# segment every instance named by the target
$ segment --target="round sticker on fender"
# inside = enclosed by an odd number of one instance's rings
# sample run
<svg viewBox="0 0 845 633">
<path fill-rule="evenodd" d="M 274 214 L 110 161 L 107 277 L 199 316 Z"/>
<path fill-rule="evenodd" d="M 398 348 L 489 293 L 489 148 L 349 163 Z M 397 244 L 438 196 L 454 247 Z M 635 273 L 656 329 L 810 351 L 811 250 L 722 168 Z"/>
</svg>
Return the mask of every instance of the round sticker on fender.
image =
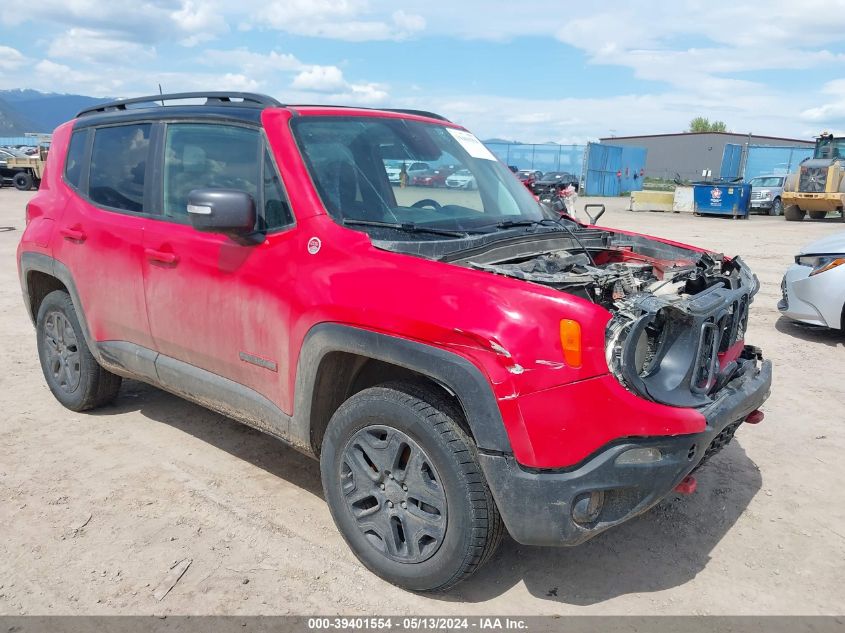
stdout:
<svg viewBox="0 0 845 633">
<path fill-rule="evenodd" d="M 308 240 L 307 249 L 309 254 L 314 255 L 318 253 L 321 248 L 321 240 L 317 237 L 313 237 Z"/>
</svg>

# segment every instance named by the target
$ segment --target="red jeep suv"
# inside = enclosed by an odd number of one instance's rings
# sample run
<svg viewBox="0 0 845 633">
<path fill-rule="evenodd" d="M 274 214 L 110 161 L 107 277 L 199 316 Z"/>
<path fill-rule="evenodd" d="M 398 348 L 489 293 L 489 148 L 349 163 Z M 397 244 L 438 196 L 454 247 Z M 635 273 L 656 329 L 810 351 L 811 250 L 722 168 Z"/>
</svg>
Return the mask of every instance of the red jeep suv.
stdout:
<svg viewBox="0 0 845 633">
<path fill-rule="evenodd" d="M 742 422 L 758 422 L 771 385 L 771 367 L 757 348 L 744 344 L 749 305 L 760 285 L 743 261 L 664 240 L 578 223 L 541 205 L 473 134 L 437 115 L 420 111 L 284 105 L 266 96 L 238 93 L 185 93 L 113 102 L 86 110 L 56 130 L 41 188 L 29 204 L 17 258 L 24 299 L 35 324 L 41 367 L 50 390 L 65 407 L 81 412 L 113 401 L 124 377 L 150 383 L 259 429 L 320 460 L 325 496 L 338 529 L 361 562 L 386 580 L 412 590 L 442 590 L 469 576 L 494 553 L 505 528 L 520 544 L 573 546 L 652 507 L 729 440 Z M 431 188 L 390 182 L 386 167 L 400 160 L 452 166 L 472 173 L 475 189 Z"/>
</svg>

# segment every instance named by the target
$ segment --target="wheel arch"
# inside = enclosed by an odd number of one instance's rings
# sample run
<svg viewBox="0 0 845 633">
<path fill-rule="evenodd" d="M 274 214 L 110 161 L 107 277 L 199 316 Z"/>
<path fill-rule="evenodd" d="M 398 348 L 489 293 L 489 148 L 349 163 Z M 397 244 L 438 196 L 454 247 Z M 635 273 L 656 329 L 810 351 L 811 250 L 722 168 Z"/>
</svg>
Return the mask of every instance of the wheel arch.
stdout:
<svg viewBox="0 0 845 633">
<path fill-rule="evenodd" d="M 294 411 L 289 432 L 295 444 L 310 446 L 313 453 L 319 455 L 323 436 L 331 416 L 346 399 L 368 387 L 396 380 L 407 380 L 427 385 L 452 399 L 465 418 L 460 421 L 480 449 L 511 454 L 510 444 L 494 394 L 484 374 L 465 358 L 439 348 L 398 337 L 340 324 L 324 323 L 313 326 L 304 339 L 297 364 Z"/>
<path fill-rule="evenodd" d="M 20 279 L 25 304 L 31 320 L 35 324 L 41 302 L 51 292 L 55 290 L 64 290 L 70 295 L 84 338 L 93 356 L 100 362 L 99 353 L 88 324 L 75 283 L 69 269 L 60 262 L 52 257 L 41 253 L 23 252 L 20 258 Z"/>
</svg>

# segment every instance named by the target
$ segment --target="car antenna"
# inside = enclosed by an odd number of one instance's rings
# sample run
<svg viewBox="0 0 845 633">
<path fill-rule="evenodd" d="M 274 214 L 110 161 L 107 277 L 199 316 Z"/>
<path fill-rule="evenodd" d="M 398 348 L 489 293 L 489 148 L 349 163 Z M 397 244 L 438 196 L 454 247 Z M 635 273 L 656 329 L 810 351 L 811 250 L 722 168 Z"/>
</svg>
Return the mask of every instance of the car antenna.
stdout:
<svg viewBox="0 0 845 633">
<path fill-rule="evenodd" d="M 158 85 L 160 97 L 161 95 L 163 98 L 163 93 L 161 84 L 160 83 Z M 161 105 L 164 106 L 164 100 L 162 97 L 161 101 Z"/>
</svg>

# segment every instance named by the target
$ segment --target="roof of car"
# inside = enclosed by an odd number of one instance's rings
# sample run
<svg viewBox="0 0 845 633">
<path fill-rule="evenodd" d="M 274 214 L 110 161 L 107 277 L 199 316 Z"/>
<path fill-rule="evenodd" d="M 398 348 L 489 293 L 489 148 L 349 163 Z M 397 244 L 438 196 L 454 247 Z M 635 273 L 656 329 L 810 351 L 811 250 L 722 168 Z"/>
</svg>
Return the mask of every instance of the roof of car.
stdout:
<svg viewBox="0 0 845 633">
<path fill-rule="evenodd" d="M 433 112 L 411 109 L 374 109 L 334 105 L 305 105 L 283 104 L 270 96 L 253 93 L 229 92 L 193 92 L 156 95 L 106 102 L 84 109 L 77 114 L 77 127 L 130 119 L 138 121 L 160 119 L 164 117 L 185 118 L 236 119 L 259 123 L 262 110 L 269 107 L 285 108 L 297 115 L 364 115 L 376 112 L 398 117 L 407 116 L 431 119 L 448 122 L 446 118 Z M 182 102 L 166 106 L 167 102 Z"/>
</svg>

